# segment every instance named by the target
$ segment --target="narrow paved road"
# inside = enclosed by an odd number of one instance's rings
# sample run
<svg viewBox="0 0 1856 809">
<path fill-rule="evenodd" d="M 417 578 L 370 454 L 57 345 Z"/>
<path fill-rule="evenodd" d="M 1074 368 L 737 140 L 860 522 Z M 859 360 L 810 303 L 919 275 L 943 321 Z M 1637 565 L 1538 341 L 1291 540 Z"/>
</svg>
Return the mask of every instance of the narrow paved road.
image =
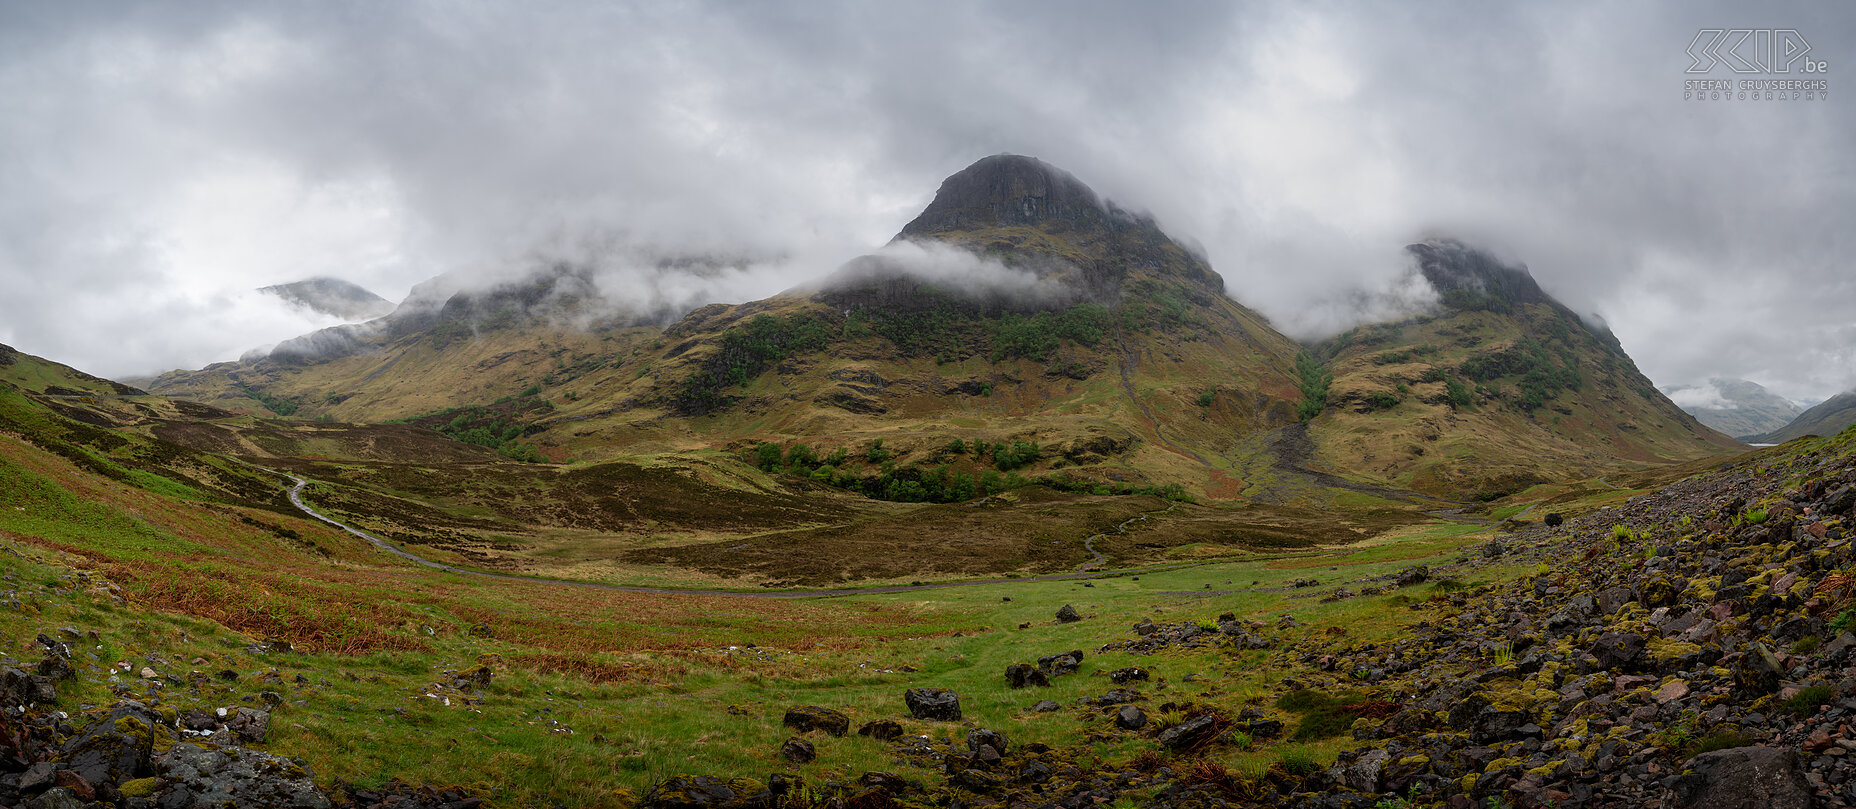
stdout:
<svg viewBox="0 0 1856 809">
<path fill-rule="evenodd" d="M 327 516 L 307 504 L 301 496 L 310 481 L 288 473 L 232 459 L 237 462 L 292 481 L 293 485 L 287 494 L 291 503 L 308 516 L 361 539 L 391 554 L 419 565 L 455 574 L 486 579 L 634 593 L 752 598 L 790 599 L 904 592 L 984 585 L 1095 578 L 1110 574 L 1152 572 L 1233 561 L 1229 559 L 1197 561 L 1109 571 L 1088 570 L 1105 559 L 1097 553 L 1097 561 L 1076 572 L 1029 577 L 989 579 L 914 585 L 900 585 L 834 589 L 762 591 L 709 590 L 620 585 L 496 573 L 462 568 L 431 560 L 405 550 L 371 533 Z M 1145 513 L 1123 523 L 1117 530 L 1132 522 L 1147 518 Z"/>
</svg>

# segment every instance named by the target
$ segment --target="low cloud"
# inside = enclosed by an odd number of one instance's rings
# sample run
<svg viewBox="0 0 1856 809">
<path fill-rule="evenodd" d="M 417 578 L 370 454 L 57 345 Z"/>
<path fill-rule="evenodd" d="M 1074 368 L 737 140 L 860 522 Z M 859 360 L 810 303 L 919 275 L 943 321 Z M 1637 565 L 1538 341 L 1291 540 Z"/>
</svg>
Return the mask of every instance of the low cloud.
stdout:
<svg viewBox="0 0 1856 809">
<path fill-rule="evenodd" d="M 1684 410 L 1692 412 L 1696 410 L 1730 410 L 1739 408 L 1738 404 L 1725 398 L 1720 390 L 1711 381 L 1700 385 L 1675 387 L 1664 391 L 1671 401 Z"/>
<path fill-rule="evenodd" d="M 940 242 L 901 240 L 851 261 L 823 280 L 801 286 L 800 290 L 828 292 L 850 288 L 880 286 L 906 278 L 989 309 L 1046 309 L 1066 306 L 1082 299 L 1080 272 L 1070 265 L 1054 260 L 1009 265 L 997 259 L 981 256 L 965 249 Z M 912 294 L 912 286 L 904 286 L 902 294 Z"/>
</svg>

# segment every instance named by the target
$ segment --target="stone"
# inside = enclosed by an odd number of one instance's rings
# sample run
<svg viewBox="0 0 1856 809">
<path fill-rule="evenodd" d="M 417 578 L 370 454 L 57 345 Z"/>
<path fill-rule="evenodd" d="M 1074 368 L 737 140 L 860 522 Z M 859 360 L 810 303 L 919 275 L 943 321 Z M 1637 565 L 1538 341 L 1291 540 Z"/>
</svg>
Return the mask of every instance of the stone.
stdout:
<svg viewBox="0 0 1856 809">
<path fill-rule="evenodd" d="M 810 763 L 816 759 L 816 750 L 814 745 L 809 741 L 796 737 L 789 737 L 783 744 L 781 750 L 781 756 L 788 761 L 794 763 Z"/>
<path fill-rule="evenodd" d="M 1061 704 L 1049 699 L 1039 701 L 1032 706 L 1031 710 L 1035 712 L 1046 713 L 1061 710 Z"/>
<path fill-rule="evenodd" d="M 1149 618 L 1144 618 L 1132 627 L 1135 633 L 1143 637 L 1155 634 L 1159 631 L 1159 627 Z"/>
<path fill-rule="evenodd" d="M 202 809 L 227 806 L 255 809 L 328 809 L 332 802 L 314 785 L 314 775 L 302 761 L 246 749 L 230 748 L 209 751 L 195 744 L 182 742 L 174 745 L 153 760 L 154 770 L 172 786 L 160 800 L 161 809 Z"/>
<path fill-rule="evenodd" d="M 797 706 L 788 709 L 783 716 L 783 725 L 794 729 L 801 733 L 819 730 L 836 737 L 843 737 L 849 732 L 850 722 L 847 716 L 841 712 L 820 706 Z"/>
<path fill-rule="evenodd" d="M 1138 667 L 1128 667 L 1111 671 L 1108 676 L 1115 684 L 1125 684 L 1131 681 L 1143 681 L 1148 680 L 1150 676 L 1147 671 Z"/>
<path fill-rule="evenodd" d="M 1076 673 L 1079 669 L 1084 656 L 1080 649 L 1060 654 L 1042 657 L 1038 658 L 1038 669 L 1047 675 L 1053 677 Z"/>
<path fill-rule="evenodd" d="M 1399 587 L 1415 586 L 1429 580 L 1429 571 L 1427 566 L 1417 566 L 1400 572 L 1395 579 L 1395 585 Z"/>
<path fill-rule="evenodd" d="M 1003 734 L 993 730 L 985 729 L 976 729 L 967 733 L 966 742 L 967 747 L 970 752 L 978 753 L 983 747 L 991 747 L 998 753 L 1005 753 L 1010 749 L 1009 740 Z"/>
<path fill-rule="evenodd" d="M 1769 647 L 1762 643 L 1754 642 L 1747 644 L 1739 662 L 1734 669 L 1734 678 L 1736 686 L 1755 695 L 1764 695 L 1777 691 L 1781 684 L 1785 670 Z"/>
<path fill-rule="evenodd" d="M 157 715 L 139 702 L 125 700 L 114 705 L 106 716 L 87 726 L 62 746 L 64 766 L 73 771 L 87 783 L 117 783 L 148 775 L 156 736 L 171 737 L 174 732 L 162 723 Z"/>
<path fill-rule="evenodd" d="M 652 787 L 640 805 L 646 809 L 760 809 L 772 803 L 772 794 L 764 785 L 752 779 L 740 778 L 727 780 L 711 776 L 690 776 L 684 775 L 671 778 Z"/>
<path fill-rule="evenodd" d="M 28 767 L 20 776 L 15 788 L 21 793 L 29 794 L 45 790 L 54 785 L 58 766 L 50 762 L 37 762 Z"/>
<path fill-rule="evenodd" d="M 1060 623 L 1073 623 L 1082 620 L 1082 618 L 1072 605 L 1066 604 L 1057 611 L 1056 616 L 1056 620 Z"/>
<path fill-rule="evenodd" d="M 914 718 L 921 719 L 945 721 L 959 721 L 962 715 L 958 695 L 954 691 L 943 689 L 924 688 L 920 689 L 908 689 L 904 695 L 905 703 Z"/>
<path fill-rule="evenodd" d="M 225 726 L 240 742 L 264 743 L 268 736 L 268 727 L 270 723 L 270 714 L 266 711 L 245 707 L 237 708 L 235 714 L 227 718 Z"/>
<path fill-rule="evenodd" d="M 1352 763 L 1345 766 L 1337 766 L 1330 772 L 1343 784 L 1350 789 L 1363 793 L 1376 793 L 1380 791 L 1381 780 L 1386 763 L 1390 756 L 1384 749 L 1372 749 L 1362 754 Z"/>
<path fill-rule="evenodd" d="M 1004 673 L 1010 687 L 1014 689 L 1020 689 L 1033 686 L 1042 687 L 1050 687 L 1050 681 L 1045 671 L 1029 664 L 1020 664 L 1009 665 Z"/>
<path fill-rule="evenodd" d="M 1209 743 L 1219 732 L 1217 717 L 1211 714 L 1205 714 L 1182 722 L 1159 733 L 1157 739 L 1161 746 L 1174 750 L 1191 750 Z"/>
<path fill-rule="evenodd" d="M 890 741 L 900 737 L 904 732 L 902 726 L 897 721 L 884 719 L 871 721 L 859 727 L 858 734 L 882 742 Z"/>
<path fill-rule="evenodd" d="M 1689 760 L 1683 767 L 1684 772 L 1668 781 L 1669 796 L 1664 805 L 1682 809 L 1766 809 L 1780 807 L 1807 809 L 1817 806 L 1816 796 L 1805 779 L 1796 752 L 1766 747 L 1742 747 L 1704 753 Z"/>
<path fill-rule="evenodd" d="M 1602 635 L 1595 641 L 1589 651 L 1602 669 L 1628 671 L 1634 669 L 1644 656 L 1647 644 L 1643 637 L 1634 633 L 1618 632 L 1610 632 Z"/>
<path fill-rule="evenodd" d="M 1682 680 L 1672 680 L 1656 690 L 1655 699 L 1658 704 L 1664 704 L 1684 698 L 1690 693 L 1690 687 Z"/>
<path fill-rule="evenodd" d="M 1147 724 L 1148 720 L 1145 714 L 1137 707 L 1133 705 L 1123 705 L 1117 713 L 1115 725 L 1122 729 L 1132 731 L 1139 730 Z"/>
</svg>

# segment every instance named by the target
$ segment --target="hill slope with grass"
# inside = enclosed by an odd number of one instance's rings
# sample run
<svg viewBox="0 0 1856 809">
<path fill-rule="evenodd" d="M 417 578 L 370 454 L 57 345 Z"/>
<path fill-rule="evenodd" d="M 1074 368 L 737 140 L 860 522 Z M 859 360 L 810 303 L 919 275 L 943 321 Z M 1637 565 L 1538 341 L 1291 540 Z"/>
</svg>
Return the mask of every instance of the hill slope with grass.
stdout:
<svg viewBox="0 0 1856 809">
<path fill-rule="evenodd" d="M 1735 451 L 1743 445 L 1704 426 L 1672 403 L 1640 373 L 1608 330 L 1591 325 L 1545 293 L 1523 267 L 1511 267 L 1481 251 L 1455 242 L 1430 242 L 1408 248 L 1441 300 L 1436 313 L 1355 328 L 1319 346 L 1320 368 L 1310 363 L 1308 375 L 1327 382 L 1320 415 L 1309 424 L 1319 462 L 1329 467 L 1407 488 L 1448 496 L 1487 498 L 1545 481 L 1590 477 L 1649 464 L 1676 462 Z"/>
<path fill-rule="evenodd" d="M 1748 440 L 1759 443 L 1780 443 L 1809 435 L 1828 436 L 1837 434 L 1856 424 L 1856 390 L 1839 394 L 1801 413 L 1790 423 L 1779 429 L 1763 435 L 1753 437 Z"/>
</svg>

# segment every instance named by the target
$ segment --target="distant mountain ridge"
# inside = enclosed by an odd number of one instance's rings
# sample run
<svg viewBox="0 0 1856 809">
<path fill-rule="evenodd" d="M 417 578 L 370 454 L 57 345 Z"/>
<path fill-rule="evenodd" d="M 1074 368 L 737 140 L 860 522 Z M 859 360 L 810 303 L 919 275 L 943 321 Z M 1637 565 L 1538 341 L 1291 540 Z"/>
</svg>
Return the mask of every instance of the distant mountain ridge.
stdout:
<svg viewBox="0 0 1856 809">
<path fill-rule="evenodd" d="M 1846 391 L 1806 410 L 1785 426 L 1765 434 L 1750 437 L 1750 441 L 1756 443 L 1780 443 L 1809 435 L 1833 436 L 1856 424 L 1856 391 Z"/>
<path fill-rule="evenodd" d="M 1804 407 L 1770 392 L 1758 384 L 1747 380 L 1716 377 L 1701 385 L 1679 385 L 1662 389 L 1673 401 L 1704 424 L 1725 434 L 1744 440 L 1783 428 L 1805 411 Z"/>
<path fill-rule="evenodd" d="M 305 280 L 259 288 L 259 292 L 275 296 L 299 307 L 352 322 L 369 320 L 390 314 L 396 308 L 393 303 L 354 283 L 330 277 L 316 277 Z"/>
</svg>

